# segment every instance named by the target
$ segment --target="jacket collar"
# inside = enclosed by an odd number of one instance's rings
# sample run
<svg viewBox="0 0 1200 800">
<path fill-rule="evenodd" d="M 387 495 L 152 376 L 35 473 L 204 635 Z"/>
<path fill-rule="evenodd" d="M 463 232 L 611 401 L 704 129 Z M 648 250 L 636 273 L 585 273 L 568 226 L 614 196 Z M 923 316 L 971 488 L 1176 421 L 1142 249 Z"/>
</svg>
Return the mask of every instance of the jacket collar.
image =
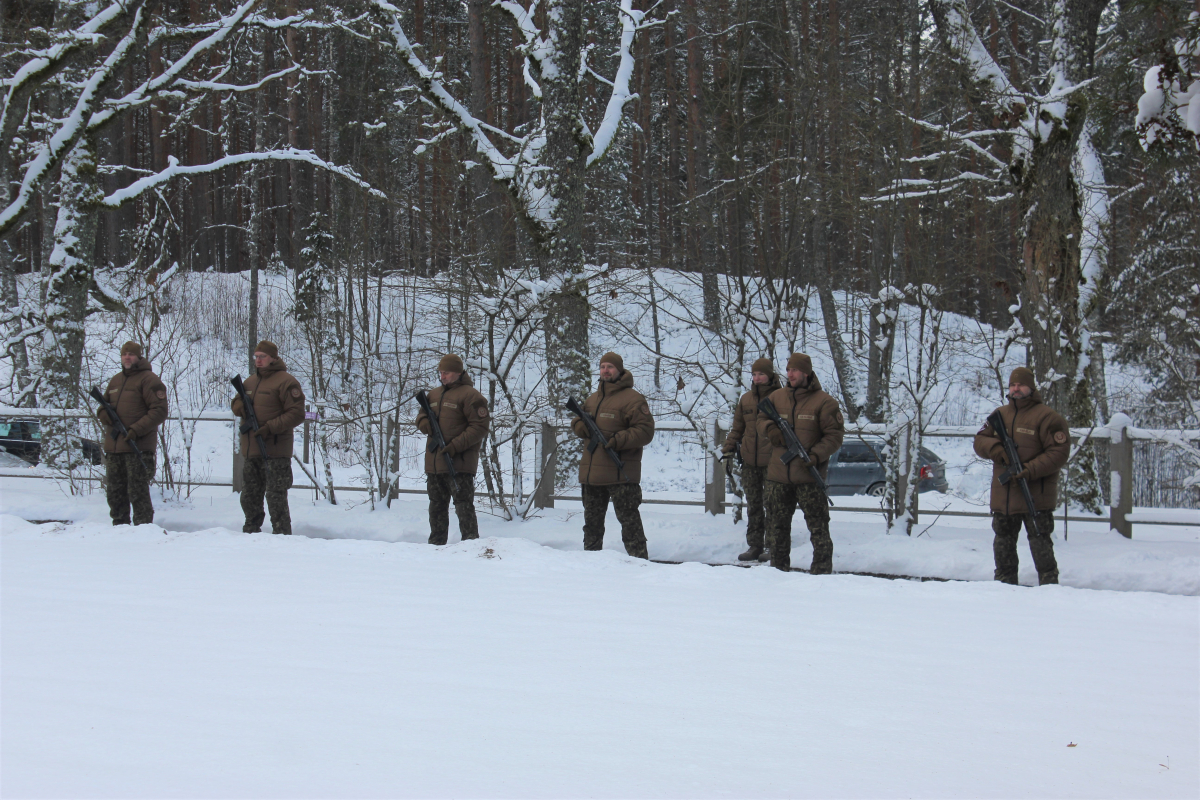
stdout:
<svg viewBox="0 0 1200 800">
<path fill-rule="evenodd" d="M 141 371 L 150 370 L 151 366 L 150 362 L 144 357 L 139 357 L 132 367 L 128 369 L 122 367 L 122 371 L 127 377 Z"/>
<path fill-rule="evenodd" d="M 756 398 L 760 399 L 768 396 L 773 392 L 782 386 L 778 375 L 771 375 L 767 383 L 762 385 L 752 385 L 751 389 Z"/>
<path fill-rule="evenodd" d="M 1029 397 L 1018 400 L 1009 397 L 1009 404 L 1013 406 L 1018 411 L 1023 411 L 1043 403 L 1039 393 L 1035 390 Z"/>
<path fill-rule="evenodd" d="M 821 391 L 822 389 L 820 382 L 815 374 L 810 374 L 808 380 L 807 384 L 801 387 L 793 387 L 788 383 L 788 388 L 793 397 L 800 398 Z"/>
<path fill-rule="evenodd" d="M 470 387 L 474 385 L 469 373 L 464 371 L 457 380 L 449 384 L 442 384 L 440 388 L 442 388 L 444 392 L 460 386 L 465 386 Z"/>
<path fill-rule="evenodd" d="M 634 385 L 633 375 L 626 368 L 616 380 L 611 382 L 603 380 L 599 380 L 598 388 L 602 395 L 606 396 L 625 389 L 632 389 Z"/>
<path fill-rule="evenodd" d="M 281 358 L 276 358 L 272 364 L 266 367 L 256 369 L 256 375 L 264 378 L 276 372 L 286 371 L 287 367 Z"/>
</svg>

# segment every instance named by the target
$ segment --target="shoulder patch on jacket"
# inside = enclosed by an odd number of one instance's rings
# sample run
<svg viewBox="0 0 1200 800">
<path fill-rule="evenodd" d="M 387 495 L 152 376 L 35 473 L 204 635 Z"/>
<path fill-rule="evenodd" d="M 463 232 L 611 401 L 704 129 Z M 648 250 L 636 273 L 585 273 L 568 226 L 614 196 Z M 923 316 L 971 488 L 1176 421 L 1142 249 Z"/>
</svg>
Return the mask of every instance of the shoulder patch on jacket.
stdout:
<svg viewBox="0 0 1200 800">
<path fill-rule="evenodd" d="M 1068 437 L 1063 431 L 1056 431 L 1053 435 L 1054 441 L 1059 444 L 1062 444 L 1066 442 Z"/>
<path fill-rule="evenodd" d="M 298 387 L 293 387 L 290 391 L 291 397 L 298 399 L 302 397 L 302 390 Z"/>
<path fill-rule="evenodd" d="M 985 422 L 981 427 L 977 433 L 977 435 L 985 433 L 989 428 L 989 424 Z"/>
<path fill-rule="evenodd" d="M 645 414 L 650 414 L 650 410 L 647 402 L 641 405 L 641 412 Z"/>
<path fill-rule="evenodd" d="M 155 394 L 158 399 L 166 399 L 167 395 L 165 389 L 158 389 Z"/>
<path fill-rule="evenodd" d="M 486 418 L 489 412 L 485 404 L 478 407 L 478 416 L 481 418 Z"/>
</svg>

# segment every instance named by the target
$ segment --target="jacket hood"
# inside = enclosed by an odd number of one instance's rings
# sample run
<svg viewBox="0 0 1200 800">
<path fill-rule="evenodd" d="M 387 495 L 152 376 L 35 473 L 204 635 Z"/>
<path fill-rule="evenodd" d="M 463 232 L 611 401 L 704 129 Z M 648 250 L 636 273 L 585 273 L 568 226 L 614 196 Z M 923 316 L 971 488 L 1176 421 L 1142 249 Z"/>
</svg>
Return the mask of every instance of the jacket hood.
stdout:
<svg viewBox="0 0 1200 800">
<path fill-rule="evenodd" d="M 598 381 L 598 390 L 602 392 L 605 396 L 610 393 L 624 389 L 632 389 L 634 385 L 634 380 L 630 371 L 626 369 L 622 371 L 621 375 L 613 382 L 609 382 L 602 379 Z"/>
</svg>

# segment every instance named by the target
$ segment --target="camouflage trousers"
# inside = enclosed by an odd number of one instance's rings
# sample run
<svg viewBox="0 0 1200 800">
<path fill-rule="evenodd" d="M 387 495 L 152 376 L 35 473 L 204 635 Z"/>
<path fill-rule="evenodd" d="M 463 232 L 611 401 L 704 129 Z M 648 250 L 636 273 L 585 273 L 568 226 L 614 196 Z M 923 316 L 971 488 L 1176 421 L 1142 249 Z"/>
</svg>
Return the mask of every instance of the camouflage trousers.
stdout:
<svg viewBox="0 0 1200 800">
<path fill-rule="evenodd" d="M 621 525 L 622 540 L 629 556 L 648 559 L 647 543 L 639 510 L 642 497 L 640 484 L 619 484 L 599 486 L 585 484 L 581 486 L 584 511 L 584 550 L 602 550 L 605 527 L 605 520 L 610 498 L 617 518 Z"/>
<path fill-rule="evenodd" d="M 782 570 L 790 570 L 791 522 L 798 503 L 803 512 L 813 548 L 813 556 L 810 570 L 811 574 L 828 574 L 832 572 L 833 545 L 829 530 L 829 508 L 825 496 L 815 484 L 788 484 L 767 480 L 765 486 L 765 503 L 767 536 L 772 539 L 771 565 Z"/>
<path fill-rule="evenodd" d="M 429 510 L 430 534 L 428 542 L 435 545 L 445 545 L 448 539 L 449 521 L 449 504 L 453 501 L 462 540 L 479 539 L 477 515 L 473 502 L 475 489 L 473 474 L 459 473 L 456 479 L 451 479 L 450 475 L 445 473 L 437 474 L 427 474 L 427 490 L 429 498 Z"/>
<path fill-rule="evenodd" d="M 1029 544 L 1040 585 L 1058 584 L 1058 569 L 1051 537 L 1054 527 L 1053 511 L 1038 511 L 1036 518 L 1036 527 L 1030 524 L 1028 516 L 1024 514 L 1010 515 L 994 512 L 992 525 L 995 536 L 993 544 L 995 563 L 994 580 L 1017 585 L 1019 563 L 1017 546 L 1019 534 L 1023 523 L 1027 532 Z"/>
<path fill-rule="evenodd" d="M 113 525 L 126 525 L 131 523 L 130 511 L 132 506 L 132 524 L 138 525 L 153 522 L 154 512 L 149 487 L 151 478 L 155 470 L 155 452 L 142 452 L 142 462 L 135 453 L 105 453 L 105 472 L 106 494 Z"/>
<path fill-rule="evenodd" d="M 265 494 L 266 505 L 270 512 L 272 534 L 292 534 L 288 496 L 288 489 L 292 486 L 293 476 L 290 457 L 267 458 L 249 457 L 244 459 L 241 506 L 245 516 L 243 531 L 249 533 L 260 532 L 265 518 L 263 503 Z"/>
<path fill-rule="evenodd" d="M 768 468 L 743 465 L 741 469 L 741 475 L 747 514 L 747 526 L 746 539 L 748 547 L 752 550 L 770 550 L 773 539 L 771 532 L 767 527 L 764 503 L 765 475 Z"/>
</svg>

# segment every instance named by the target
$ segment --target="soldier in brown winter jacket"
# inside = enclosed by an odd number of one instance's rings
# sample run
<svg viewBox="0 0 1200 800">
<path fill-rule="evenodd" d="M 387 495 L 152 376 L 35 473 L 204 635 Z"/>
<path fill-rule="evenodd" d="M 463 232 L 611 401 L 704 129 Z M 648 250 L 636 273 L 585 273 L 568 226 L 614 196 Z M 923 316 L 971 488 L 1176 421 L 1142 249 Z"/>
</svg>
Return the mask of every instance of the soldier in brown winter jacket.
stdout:
<svg viewBox="0 0 1200 800">
<path fill-rule="evenodd" d="M 441 359 L 438 369 L 441 386 L 429 392 L 429 403 L 438 420 L 446 445 L 443 450 L 426 446 L 425 467 L 429 500 L 430 544 L 443 545 L 448 542 L 449 504 L 453 501 L 462 541 L 479 538 L 477 515 L 474 505 L 475 475 L 477 471 L 482 443 L 489 429 L 490 415 L 486 399 L 475 388 L 461 358 L 450 353 Z M 423 408 L 416 418 L 416 427 L 427 436 L 433 437 L 433 428 Z M 450 454 L 457 476 L 452 479 L 445 457 Z"/>
<path fill-rule="evenodd" d="M 243 486 L 241 494 L 241 505 L 245 516 L 244 533 L 260 532 L 266 515 L 263 508 L 264 495 L 271 516 L 272 534 L 292 534 L 288 495 L 293 479 L 291 460 L 293 456 L 294 428 L 303 423 L 305 396 L 297 379 L 286 371 L 286 364 L 278 356 L 278 347 L 272 342 L 265 340 L 258 343 L 254 351 L 255 373 L 244 382 L 244 389 L 254 409 L 259 428 L 254 431 L 243 432 L 240 438 L 240 451 L 243 458 Z M 246 411 L 240 397 L 234 397 L 231 406 L 235 416 L 246 417 Z M 266 453 L 264 457 L 257 441 L 258 436 L 262 438 Z"/>
<path fill-rule="evenodd" d="M 616 452 L 624 465 L 623 476 L 603 447 L 583 451 L 579 471 L 584 510 L 584 550 L 602 550 L 606 515 L 610 499 L 622 528 L 622 539 L 628 555 L 648 559 L 647 543 L 639 509 L 642 498 L 640 482 L 643 449 L 654 437 L 655 424 L 645 396 L 634 390 L 633 374 L 623 368 L 623 358 L 611 351 L 601 357 L 598 389 L 583 402 L 583 410 L 592 417 L 607 440 L 607 445 Z M 577 417 L 572 424 L 572 431 L 582 439 L 590 439 L 587 426 Z"/>
<path fill-rule="evenodd" d="M 768 535 L 773 537 L 771 565 L 784 570 L 790 569 L 791 523 L 797 503 L 803 511 L 813 549 L 810 573 L 827 574 L 832 571 L 833 546 L 829 530 L 829 510 L 826 498 L 808 468 L 815 465 L 824 480 L 830 458 L 841 447 L 844 435 L 844 418 L 836 400 L 822 390 L 819 380 L 813 373 L 811 359 L 806 354 L 793 353 L 787 364 L 788 385 L 773 392 L 770 397 L 781 418 L 791 425 L 797 437 L 809 454 L 811 461 L 803 461 L 798 457 L 785 464 L 781 458 L 787 447 L 783 432 L 771 419 L 760 415 L 757 421 L 759 435 L 772 443 L 772 454 L 766 474 L 765 501 Z"/>
<path fill-rule="evenodd" d="M 764 484 L 772 449 L 770 440 L 759 435 L 757 427 L 759 402 L 781 387 L 770 358 L 760 358 L 753 362 L 751 369 L 751 388 L 739 400 L 734 409 L 734 421 L 722 449 L 725 458 L 741 454 L 741 475 L 745 496 L 748 520 L 746 538 L 749 549 L 738 556 L 740 561 L 769 560 L 771 550 L 771 538 L 765 538 Z"/>
<path fill-rule="evenodd" d="M 142 454 L 140 461 L 130 446 L 128 437 L 116 435 L 112 420 L 102 407 L 96 415 L 107 430 L 103 440 L 106 471 L 106 493 L 113 525 L 130 524 L 132 507 L 132 523 L 136 525 L 153 522 L 154 512 L 149 487 L 154 471 L 158 427 L 165 421 L 169 412 L 166 386 L 152 370 L 150 362 L 142 356 L 142 346 L 130 340 L 122 346 L 120 353 L 122 370 L 109 381 L 104 398 L 114 409 Z"/>
<path fill-rule="evenodd" d="M 1058 583 L 1059 574 L 1051 537 L 1054 527 L 1053 512 L 1057 504 L 1058 473 L 1067 463 L 1070 452 L 1070 432 L 1066 420 L 1043 402 L 1036 389 L 1033 371 L 1020 366 L 1011 373 L 1009 384 L 1009 403 L 997 409 L 1016 446 L 1023 469 L 1004 485 L 998 479 L 1009 467 L 999 435 L 986 422 L 974 439 L 974 449 L 977 455 L 994 463 L 990 502 L 993 517 L 995 580 L 1013 584 L 1018 582 L 1017 538 L 1024 523 L 1040 585 Z M 1031 520 L 1018 480 L 1026 479 L 1037 513 L 1035 519 Z"/>
</svg>

